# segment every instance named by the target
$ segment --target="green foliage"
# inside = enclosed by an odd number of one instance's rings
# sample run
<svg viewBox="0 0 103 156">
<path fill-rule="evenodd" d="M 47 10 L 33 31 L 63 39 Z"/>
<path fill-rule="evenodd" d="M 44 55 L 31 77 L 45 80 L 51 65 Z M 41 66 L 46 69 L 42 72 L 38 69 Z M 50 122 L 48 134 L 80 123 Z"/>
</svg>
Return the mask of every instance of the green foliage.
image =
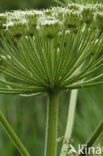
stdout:
<svg viewBox="0 0 103 156">
<path fill-rule="evenodd" d="M 29 150 L 32 156 L 35 152 L 36 155 L 42 155 L 42 154 L 44 151 L 44 141 L 45 137 L 44 130 L 45 132 L 46 106 L 46 102 L 47 102 L 46 98 L 41 96 L 37 97 L 29 97 L 27 98 L 18 96 L 6 95 L 6 99 L 4 94 L 0 96 L 0 100 L 1 106 L 0 104 L 1 109 L 4 113 L 7 119 L 17 134 L 21 139 L 21 140 Z M 1 141 L 0 142 L 0 154 L 3 156 L 20 156 L 20 154 L 17 150 L 13 144 L 7 136 L 1 126 L 0 127 L 0 140 L 3 140 Z"/>
<path fill-rule="evenodd" d="M 77 106 L 76 116 L 75 119 L 76 119 L 73 134 L 73 144 L 74 144 L 76 148 L 78 144 L 83 144 L 87 142 L 87 141 L 94 131 L 94 130 L 102 119 L 102 107 L 103 109 L 102 100 L 102 94 L 103 88 L 101 87 L 94 87 L 96 88 L 84 89 L 80 90 L 79 94 L 79 98 Z M 103 146 L 103 142 L 102 138 L 103 134 L 102 133 L 93 146 L 95 146 L 95 147 L 100 145 Z"/>
<path fill-rule="evenodd" d="M 1 95 L 0 98 L 0 105 L 1 109 L 5 114 L 9 122 L 12 126 L 22 141 L 31 152 L 32 156 L 35 152 L 35 155 L 42 156 L 44 151 L 44 141 L 45 137 L 44 130 L 45 132 L 46 112 L 46 97 L 38 96 L 40 97 L 26 97 L 28 98 L 18 96 L 6 95 Z M 72 136 L 73 141 L 72 143 L 76 148 L 78 143 L 84 144 L 88 139 L 91 135 L 101 119 L 102 119 L 103 100 L 102 91 L 103 93 L 103 88 L 101 87 L 95 87 L 88 89 L 81 89 L 79 93 L 79 97 L 76 112 L 76 114 L 74 126 L 73 137 Z M 69 93 L 67 92 L 60 95 L 59 100 L 60 105 L 59 106 L 59 119 L 58 134 L 58 138 L 64 136 L 66 122 L 67 114 L 69 99 Z M 3 156 L 16 156 L 14 155 L 20 156 L 16 149 L 7 136 L 2 128 L 0 128 L 0 154 Z M 102 136 L 100 136 L 94 146 L 98 146 L 99 143 L 103 146 Z M 58 144 L 58 156 L 59 156 L 61 148 L 62 143 L 62 139 Z"/>
<path fill-rule="evenodd" d="M 16 1 L 12 0 L 0 0 L 0 13 L 2 11 L 3 12 L 4 11 L 22 9 L 22 10 L 29 9 L 40 8 L 38 9 L 43 8 L 45 8 L 53 4 L 53 0 L 37 0 L 39 1 L 33 0 L 35 1 L 29 0 L 30 1 L 26 0 L 20 0 Z"/>
</svg>

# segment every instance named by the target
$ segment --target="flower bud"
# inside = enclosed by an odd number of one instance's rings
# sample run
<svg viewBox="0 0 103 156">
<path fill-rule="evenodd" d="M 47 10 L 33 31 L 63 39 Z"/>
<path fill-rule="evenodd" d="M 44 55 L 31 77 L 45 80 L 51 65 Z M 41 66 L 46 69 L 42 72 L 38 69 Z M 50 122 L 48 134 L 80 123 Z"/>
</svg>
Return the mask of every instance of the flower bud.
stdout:
<svg viewBox="0 0 103 156">
<path fill-rule="evenodd" d="M 81 25 L 81 21 L 82 17 L 80 12 L 79 11 L 67 10 L 66 10 L 64 14 L 64 22 L 67 28 L 70 29 L 75 29 L 79 26 Z"/>
<path fill-rule="evenodd" d="M 62 22 L 54 17 L 48 16 L 50 17 L 44 16 L 43 16 L 39 18 L 38 21 L 37 27 L 38 31 L 39 31 L 44 35 L 47 37 L 52 38 L 56 36 L 57 34 L 58 36 L 58 33 L 62 30 L 62 26 L 63 26 Z"/>
<path fill-rule="evenodd" d="M 94 15 L 97 10 L 96 9 L 94 6 L 95 5 L 86 5 L 88 6 L 84 6 L 82 10 L 82 22 L 85 22 L 87 24 L 91 24 L 93 21 Z"/>
</svg>

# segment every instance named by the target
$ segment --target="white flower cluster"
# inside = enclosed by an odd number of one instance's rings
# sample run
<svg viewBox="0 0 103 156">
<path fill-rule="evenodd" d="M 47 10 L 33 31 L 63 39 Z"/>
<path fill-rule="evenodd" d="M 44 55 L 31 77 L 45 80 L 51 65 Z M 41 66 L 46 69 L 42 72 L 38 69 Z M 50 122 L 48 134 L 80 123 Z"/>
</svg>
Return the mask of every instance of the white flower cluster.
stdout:
<svg viewBox="0 0 103 156">
<path fill-rule="evenodd" d="M 87 24 L 91 27 L 95 28 L 96 29 L 103 29 L 103 5 L 101 4 L 92 4 L 84 5 L 76 4 L 72 3 L 74 4 L 68 4 L 67 7 L 53 7 L 49 9 L 41 11 L 37 10 L 23 11 L 20 10 L 16 11 L 8 12 L 0 14 L 0 35 L 6 35 L 6 34 L 11 36 L 26 35 L 30 35 L 34 34 L 35 30 L 37 30 L 46 35 L 46 36 L 50 36 L 52 37 L 54 36 L 63 30 L 63 26 L 66 30 L 71 30 L 76 31 L 80 25 L 81 26 Z"/>
</svg>

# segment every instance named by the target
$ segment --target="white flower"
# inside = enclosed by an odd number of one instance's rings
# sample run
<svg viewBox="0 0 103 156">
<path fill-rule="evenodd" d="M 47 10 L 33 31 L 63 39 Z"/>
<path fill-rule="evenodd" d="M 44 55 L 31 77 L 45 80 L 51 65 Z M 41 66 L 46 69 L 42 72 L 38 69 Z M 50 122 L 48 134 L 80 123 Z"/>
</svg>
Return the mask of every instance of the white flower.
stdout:
<svg viewBox="0 0 103 156">
<path fill-rule="evenodd" d="M 7 31 L 10 26 L 14 26 L 14 22 L 10 21 L 9 23 L 5 24 L 2 25 L 6 27 L 6 29 L 5 31 Z"/>
</svg>

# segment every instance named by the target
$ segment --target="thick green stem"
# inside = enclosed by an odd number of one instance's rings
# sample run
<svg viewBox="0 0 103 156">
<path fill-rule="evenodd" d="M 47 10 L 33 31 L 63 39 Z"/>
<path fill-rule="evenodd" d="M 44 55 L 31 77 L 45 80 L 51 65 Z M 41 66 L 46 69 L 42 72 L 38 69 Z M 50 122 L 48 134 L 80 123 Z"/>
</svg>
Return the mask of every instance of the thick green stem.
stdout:
<svg viewBox="0 0 103 156">
<path fill-rule="evenodd" d="M 20 141 L 19 139 L 11 127 L 6 119 L 1 111 L 0 112 L 0 121 L 7 133 L 13 142 L 16 146 L 17 148 L 23 156 L 30 156 L 30 155 L 23 145 Z"/>
<path fill-rule="evenodd" d="M 67 123 L 66 128 L 65 134 L 63 142 L 62 150 L 61 151 L 60 156 L 66 156 L 67 155 L 69 146 L 72 133 L 73 126 L 74 122 L 75 111 L 77 98 L 78 92 L 78 90 L 72 90 L 71 92 L 70 101 L 68 113 Z"/>
<path fill-rule="evenodd" d="M 58 94 L 50 93 L 49 96 L 49 101 L 47 109 L 47 118 L 46 133 L 46 137 L 45 152 L 45 156 L 56 156 L 57 142 L 56 144 L 57 134 L 57 128 L 58 112 Z"/>
<path fill-rule="evenodd" d="M 96 140 L 101 134 L 103 131 L 103 119 L 99 124 L 90 138 L 87 142 L 86 144 L 86 148 L 88 148 L 92 146 Z M 85 156 L 87 154 L 80 154 L 80 156 Z M 83 152 L 84 151 L 83 153 L 85 153 L 85 148 L 84 148 Z"/>
</svg>

